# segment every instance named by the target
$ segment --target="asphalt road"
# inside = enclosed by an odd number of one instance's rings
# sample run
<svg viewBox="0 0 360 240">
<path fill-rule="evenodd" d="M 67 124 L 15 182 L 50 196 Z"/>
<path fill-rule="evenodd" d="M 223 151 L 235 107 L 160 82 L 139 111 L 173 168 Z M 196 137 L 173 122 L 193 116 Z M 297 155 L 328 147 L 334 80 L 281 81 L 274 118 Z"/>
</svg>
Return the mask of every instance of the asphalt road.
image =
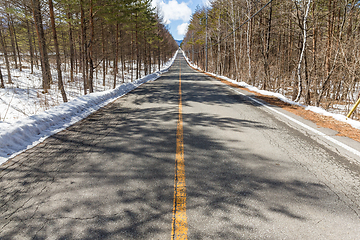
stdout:
<svg viewBox="0 0 360 240">
<path fill-rule="evenodd" d="M 0 167 L 0 239 L 217 239 L 360 239 L 360 158 L 306 129 L 271 111 L 267 108 L 236 92 L 220 82 L 190 69 L 180 53 L 172 68 L 156 81 L 147 83 L 80 122 L 49 138 L 44 142 L 12 159 Z M 360 143 L 336 136 L 334 131 L 318 128 L 313 124 L 275 107 L 271 107 L 343 142 L 356 149 L 360 149 Z M 176 225 L 179 197 L 181 191 L 183 229 L 180 236 Z M 179 118 L 179 89 L 181 85 L 181 96 L 182 118 Z M 182 189 L 177 189 L 180 180 L 186 182 Z M 180 144 L 185 154 L 177 154 Z M 183 166 L 185 174 L 174 169 Z M 178 156 L 183 157 L 184 164 L 178 161 Z M 179 135 L 180 120 L 183 131 Z"/>
</svg>

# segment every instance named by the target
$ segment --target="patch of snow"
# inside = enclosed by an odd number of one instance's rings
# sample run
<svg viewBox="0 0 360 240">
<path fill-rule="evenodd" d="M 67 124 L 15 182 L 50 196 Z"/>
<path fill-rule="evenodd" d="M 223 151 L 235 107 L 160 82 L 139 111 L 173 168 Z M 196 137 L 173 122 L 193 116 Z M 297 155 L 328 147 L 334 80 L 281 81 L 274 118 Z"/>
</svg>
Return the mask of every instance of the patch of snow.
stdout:
<svg viewBox="0 0 360 240">
<path fill-rule="evenodd" d="M 165 64 L 160 71 L 155 72 L 133 82 L 129 82 L 122 84 L 115 89 L 98 92 L 93 93 L 76 98 L 66 103 L 63 103 L 38 114 L 23 118 L 15 122 L 0 122 L 0 164 L 28 149 L 33 147 L 43 141 L 48 137 L 60 131 L 86 117 L 95 111 L 108 104 L 147 82 L 156 80 L 159 76 L 170 68 L 174 61 L 178 52 L 176 52 L 172 59 Z M 16 108 L 16 103 L 15 105 L 10 105 Z"/>
<path fill-rule="evenodd" d="M 344 122 L 351 125 L 351 126 L 355 128 L 360 129 L 360 121 L 355 121 L 357 120 L 350 119 L 345 116 L 341 114 L 331 113 L 322 108 L 313 106 L 307 106 L 306 105 L 305 110 L 309 110 L 313 112 L 318 113 L 323 115 L 332 117 L 337 120 L 340 121 Z"/>
</svg>

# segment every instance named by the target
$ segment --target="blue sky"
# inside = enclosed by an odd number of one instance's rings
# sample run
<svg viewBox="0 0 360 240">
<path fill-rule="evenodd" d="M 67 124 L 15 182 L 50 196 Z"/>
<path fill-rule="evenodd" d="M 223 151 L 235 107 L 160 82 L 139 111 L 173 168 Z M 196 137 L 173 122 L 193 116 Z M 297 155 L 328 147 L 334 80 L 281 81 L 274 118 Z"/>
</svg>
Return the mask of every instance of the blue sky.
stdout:
<svg viewBox="0 0 360 240">
<path fill-rule="evenodd" d="M 154 7 L 158 7 L 164 19 L 164 24 L 168 26 L 171 34 L 173 35 L 174 39 L 179 40 L 183 39 L 186 32 L 189 21 L 192 14 L 195 10 L 198 5 L 201 7 L 205 6 L 205 4 L 208 4 L 208 0 L 184 0 L 186 1 L 178 0 L 153 0 L 152 5 Z"/>
</svg>

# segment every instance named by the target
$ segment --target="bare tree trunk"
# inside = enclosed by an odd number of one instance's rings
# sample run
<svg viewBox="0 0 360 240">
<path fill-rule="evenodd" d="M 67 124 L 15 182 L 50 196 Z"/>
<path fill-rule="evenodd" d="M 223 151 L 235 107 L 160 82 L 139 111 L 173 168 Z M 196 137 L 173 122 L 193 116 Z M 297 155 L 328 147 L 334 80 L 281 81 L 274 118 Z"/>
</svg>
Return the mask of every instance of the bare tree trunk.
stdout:
<svg viewBox="0 0 360 240">
<path fill-rule="evenodd" d="M 95 35 L 94 30 L 93 11 L 93 0 L 90 0 L 90 9 L 89 13 L 90 25 L 90 34 L 89 53 L 89 63 L 90 67 L 89 80 L 89 92 L 92 93 L 93 93 L 93 84 L 94 66 L 94 60 L 93 51 L 94 39 Z"/>
<path fill-rule="evenodd" d="M 8 82 L 6 83 L 11 84 L 12 84 L 11 74 L 10 69 L 10 65 L 7 52 L 6 45 L 4 39 L 2 35 L 2 31 L 0 28 L 0 41 L 2 48 L 5 59 L 6 66 L 8 75 Z"/>
<path fill-rule="evenodd" d="M 70 9 L 70 5 L 68 8 L 69 8 L 67 13 L 69 29 L 69 36 L 70 54 L 70 81 L 73 82 L 74 82 L 74 42 L 73 37 L 72 20 Z"/>
<path fill-rule="evenodd" d="M 140 69 L 139 64 L 139 57 L 138 40 L 138 19 L 137 21 L 138 16 L 136 14 L 136 20 L 135 18 L 136 23 L 135 32 L 135 39 L 136 55 L 136 79 L 140 78 L 139 77 L 139 73 Z"/>
<path fill-rule="evenodd" d="M 148 52 L 149 52 L 148 57 L 149 74 L 153 73 L 152 72 L 152 56 L 151 58 L 152 54 L 151 55 L 152 51 L 151 44 L 148 44 L 149 49 Z"/>
<path fill-rule="evenodd" d="M 248 71 L 249 83 L 252 84 L 253 84 L 252 79 L 252 74 L 251 57 L 251 44 L 252 32 L 251 23 L 252 21 L 250 20 L 247 24 L 247 32 L 246 30 L 247 38 L 247 46 L 248 64 Z M 251 15 L 251 2 L 248 0 L 247 1 L 247 6 L 249 10 L 248 17 L 249 19 Z"/>
<path fill-rule="evenodd" d="M 237 51 L 236 44 L 236 34 L 235 27 L 236 21 L 234 5 L 234 0 L 231 0 L 231 23 L 233 34 L 233 55 L 235 68 L 234 66 L 234 72 L 233 74 L 235 79 L 238 80 L 238 67 L 237 58 L 237 54 L 236 49 Z"/>
<path fill-rule="evenodd" d="M 147 53 L 146 42 L 146 34 L 144 30 L 144 58 L 143 62 L 144 62 L 145 67 L 144 71 L 145 69 L 145 75 L 149 74 L 148 73 L 147 57 Z"/>
<path fill-rule="evenodd" d="M 104 24 L 102 24 L 102 50 L 103 60 L 102 64 L 103 72 L 103 86 L 105 86 L 106 82 L 106 69 L 104 68 L 106 68 L 105 64 L 106 66 L 106 60 L 105 47 L 105 43 L 104 28 Z"/>
<path fill-rule="evenodd" d="M 29 46 L 30 58 L 31 70 L 31 74 L 33 74 L 34 70 L 33 72 L 34 66 L 34 52 L 32 42 L 32 36 L 31 36 L 29 20 L 26 20 L 27 32 Z"/>
<path fill-rule="evenodd" d="M 160 71 L 161 63 L 161 43 L 159 39 L 158 57 L 158 71 Z M 193 60 L 194 62 L 194 59 Z"/>
<path fill-rule="evenodd" d="M 34 31 L 34 24 L 31 24 L 31 35 L 33 43 L 34 51 L 34 58 L 37 69 L 39 69 L 39 63 L 38 59 L 39 61 L 38 53 L 36 45 L 37 45 L 36 42 Z"/>
<path fill-rule="evenodd" d="M 305 81 L 305 88 L 304 101 L 306 105 L 310 105 L 311 104 L 311 100 L 310 89 L 311 79 L 309 79 L 308 66 L 307 56 L 307 52 L 305 50 L 304 57 L 304 63 Z"/>
<path fill-rule="evenodd" d="M 264 63 L 265 77 L 263 84 L 262 89 L 266 90 L 267 88 L 267 86 L 270 81 L 270 69 L 269 62 L 270 44 L 271 31 L 272 13 L 272 3 L 270 3 L 269 13 L 268 22 L 267 30 L 266 34 L 265 47 L 263 55 L 264 59 Z"/>
<path fill-rule="evenodd" d="M 325 59 L 325 65 L 326 75 L 328 75 L 330 71 L 330 61 L 331 55 L 332 37 L 332 31 L 333 25 L 332 16 L 334 13 L 331 14 L 332 10 L 332 3 L 335 1 L 333 0 L 328 0 L 328 17 L 327 38 L 326 52 Z"/>
<path fill-rule="evenodd" d="M 18 44 L 16 32 L 14 26 L 12 22 L 12 25 L 14 36 L 16 49 L 19 62 L 19 70 L 22 71 L 22 68 L 21 55 L 20 49 Z"/>
<path fill-rule="evenodd" d="M 289 28 L 288 43 L 288 47 L 287 64 L 288 67 L 287 70 L 289 74 L 291 71 L 291 59 L 293 46 L 292 29 L 292 21 L 289 17 L 289 26 L 288 30 Z"/>
<path fill-rule="evenodd" d="M 116 81 L 118 70 L 118 47 L 119 49 L 118 45 L 119 39 L 118 41 L 119 37 L 119 25 L 117 22 L 116 26 L 116 30 L 115 37 L 116 35 L 115 44 L 115 50 L 114 67 L 114 78 L 113 87 L 115 90 L 116 86 Z"/>
<path fill-rule="evenodd" d="M 78 53 L 75 54 L 76 58 L 75 56 L 76 64 L 76 74 L 80 73 L 81 72 L 82 74 L 83 62 L 83 53 L 82 38 L 81 33 L 78 37 Z M 76 46 L 75 49 L 76 51 Z"/>
<path fill-rule="evenodd" d="M 59 46 L 58 42 L 57 37 L 55 22 L 54 12 L 53 8 L 53 4 L 52 0 L 49 0 L 49 6 L 51 23 L 53 35 L 54 45 L 55 45 L 56 57 L 57 68 L 58 76 L 58 87 L 61 92 L 62 97 L 64 102 L 68 102 L 67 98 L 63 84 L 61 67 L 61 63 Z"/>
<path fill-rule="evenodd" d="M 313 50 L 312 48 L 313 54 L 313 73 L 315 84 L 313 94 L 314 92 L 314 97 L 316 100 L 317 96 L 318 86 L 317 67 L 317 29 L 317 23 L 315 17 L 315 10 L 316 2 L 313 2 L 313 11 L 312 15 L 314 23 L 313 30 Z"/>
<path fill-rule="evenodd" d="M 13 60 L 15 65 L 15 69 L 18 69 L 17 59 L 16 56 L 16 52 L 14 36 L 12 28 L 12 22 L 10 17 L 8 13 L 8 27 L 10 35 L 11 42 L 11 46 L 13 54 Z"/>
<path fill-rule="evenodd" d="M 80 4 L 81 20 L 81 51 L 82 67 L 82 71 L 84 87 L 84 95 L 88 94 L 87 93 L 87 89 L 88 87 L 86 75 L 87 66 L 86 61 L 87 63 L 86 44 L 86 32 L 85 19 L 83 5 L 83 0 L 80 0 Z"/>
<path fill-rule="evenodd" d="M 298 92 L 297 96 L 295 100 L 297 102 L 299 101 L 302 93 L 302 86 L 301 69 L 301 65 L 303 60 L 304 54 L 306 50 L 307 32 L 307 19 L 310 7 L 311 1 L 313 0 L 308 0 L 308 2 L 306 8 L 306 9 L 303 20 L 303 37 L 302 50 L 301 52 L 297 70 L 298 82 Z"/>
<path fill-rule="evenodd" d="M 133 68 L 134 70 L 133 65 L 133 44 L 134 46 L 133 41 L 133 30 L 131 30 L 131 83 L 133 80 Z"/>
<path fill-rule="evenodd" d="M 121 70 L 122 76 L 122 83 L 124 83 L 125 79 L 124 70 L 125 72 L 125 63 L 124 56 L 123 45 L 122 42 L 120 47 L 121 51 L 121 57 L 120 55 L 121 60 L 122 72 Z M 122 39 L 122 33 L 123 33 L 121 29 L 120 31 L 120 39 Z"/>
<path fill-rule="evenodd" d="M 0 82 L 1 80 L 0 84 L 0 88 L 5 88 L 3 77 L 1 69 L 1 66 L 0 69 Z"/>
<path fill-rule="evenodd" d="M 61 31 L 61 37 L 63 46 L 62 47 L 63 54 L 64 58 L 63 63 L 64 61 L 64 70 L 66 73 L 67 69 L 67 59 L 68 55 L 66 45 L 67 47 L 66 41 L 64 35 L 64 31 Z"/>
<path fill-rule="evenodd" d="M 217 28 L 217 59 L 217 69 L 216 73 L 219 74 L 221 74 L 221 45 L 220 41 L 221 37 L 221 14 L 219 13 Z M 193 43 L 194 45 L 194 40 Z"/>
<path fill-rule="evenodd" d="M 38 41 L 40 53 L 41 66 L 42 70 L 43 82 L 43 88 L 45 93 L 47 93 L 48 89 L 50 88 L 51 78 L 50 66 L 47 52 L 47 48 L 46 44 L 44 31 L 42 21 L 41 9 L 39 0 L 32 0 L 33 6 L 33 14 L 37 33 L 38 37 Z"/>
</svg>

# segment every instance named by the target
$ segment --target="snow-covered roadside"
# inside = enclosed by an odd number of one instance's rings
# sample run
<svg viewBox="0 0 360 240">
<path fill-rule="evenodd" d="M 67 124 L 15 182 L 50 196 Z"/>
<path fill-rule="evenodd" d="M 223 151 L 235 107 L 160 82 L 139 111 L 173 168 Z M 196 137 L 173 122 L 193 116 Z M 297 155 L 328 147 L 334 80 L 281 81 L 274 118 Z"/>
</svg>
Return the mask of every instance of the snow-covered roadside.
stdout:
<svg viewBox="0 0 360 240">
<path fill-rule="evenodd" d="M 81 120 L 97 110 L 128 93 L 143 84 L 149 81 L 153 81 L 160 77 L 161 74 L 167 71 L 173 63 L 178 53 L 178 50 L 171 60 L 163 66 L 161 70 L 146 76 L 133 82 L 125 83 L 112 90 L 110 90 L 89 94 L 59 105 L 39 114 L 28 117 L 12 123 L 0 122 L 0 164 L 28 149 L 35 146 L 50 136 Z"/>
<path fill-rule="evenodd" d="M 339 121 L 341 121 L 349 124 L 353 127 L 359 129 L 360 129 L 360 121 L 355 121 L 357 120 L 350 119 L 343 115 L 334 113 L 331 113 L 323 109 L 323 108 L 311 106 L 306 106 L 296 102 L 290 100 L 281 94 L 263 90 L 258 89 L 258 88 L 248 84 L 244 82 L 238 82 L 234 80 L 224 76 L 222 76 L 208 72 L 207 73 L 215 77 L 220 78 L 227 81 L 237 85 L 248 89 L 251 91 L 256 92 L 263 95 L 276 97 L 277 98 L 282 101 L 293 105 L 301 106 L 305 108 L 305 110 L 309 110 L 313 112 L 327 116 L 330 116 Z M 183 52 L 183 54 L 186 60 L 190 66 L 201 71 L 203 71 L 201 68 L 191 62 Z"/>
</svg>

